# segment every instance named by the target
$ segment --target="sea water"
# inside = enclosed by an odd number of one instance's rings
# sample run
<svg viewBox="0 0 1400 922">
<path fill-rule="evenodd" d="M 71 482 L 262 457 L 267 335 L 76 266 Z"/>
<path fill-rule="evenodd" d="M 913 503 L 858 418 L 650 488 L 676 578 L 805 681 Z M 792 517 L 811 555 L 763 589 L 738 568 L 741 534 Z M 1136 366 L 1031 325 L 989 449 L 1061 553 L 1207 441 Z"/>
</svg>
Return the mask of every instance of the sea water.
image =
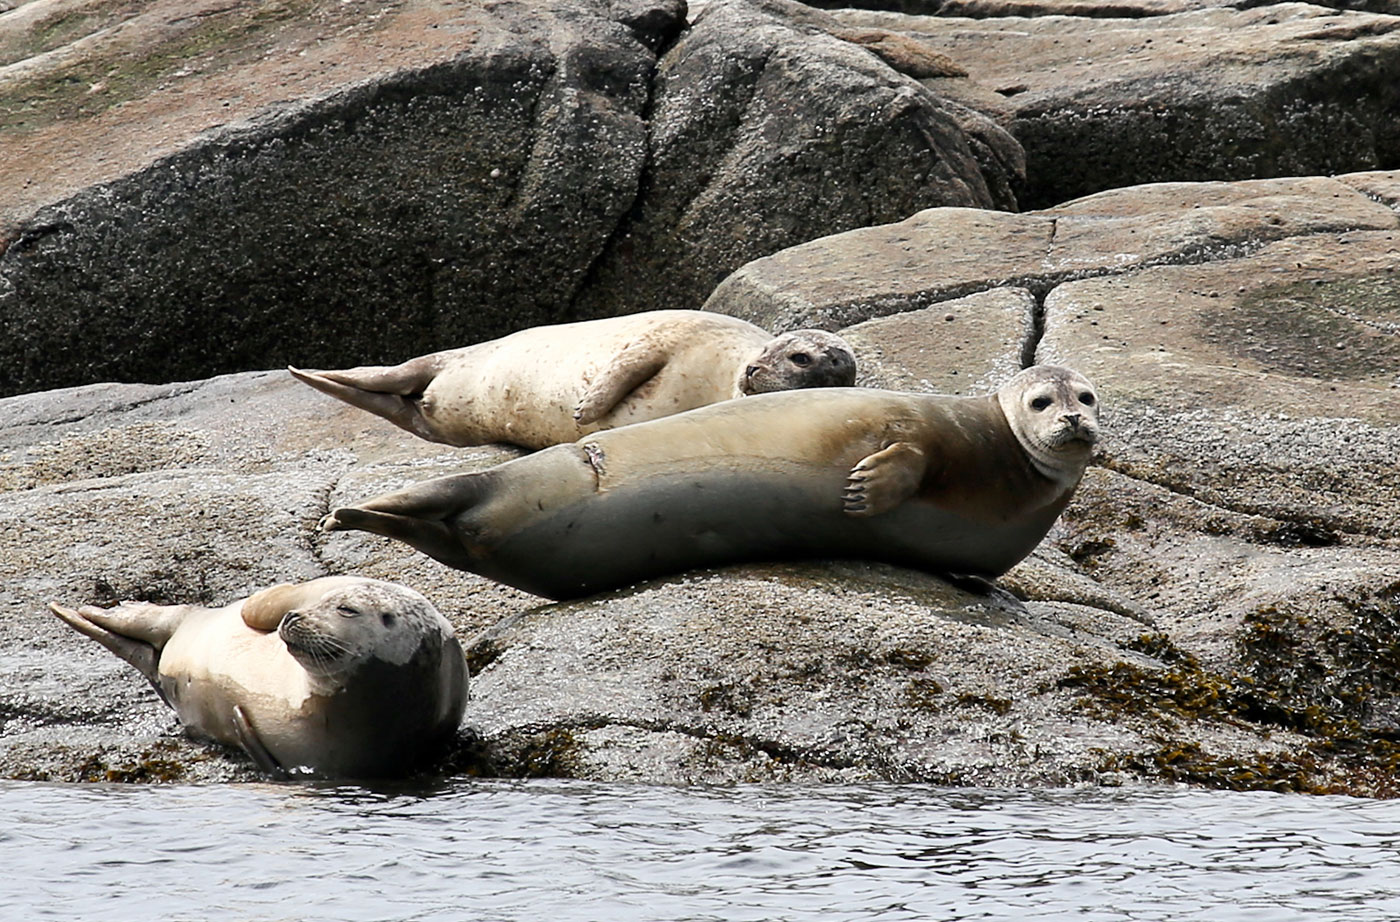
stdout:
<svg viewBox="0 0 1400 922">
<path fill-rule="evenodd" d="M 915 785 L 670 787 L 555 781 L 460 780 L 425 790 L 286 784 L 181 786 L 62 785 L 0 782 L 0 915 L 6 920 L 532 920 L 646 920 L 1028 920 L 1400 920 L 1400 802 L 1279 794 L 1160 789 L 970 790 Z"/>
</svg>

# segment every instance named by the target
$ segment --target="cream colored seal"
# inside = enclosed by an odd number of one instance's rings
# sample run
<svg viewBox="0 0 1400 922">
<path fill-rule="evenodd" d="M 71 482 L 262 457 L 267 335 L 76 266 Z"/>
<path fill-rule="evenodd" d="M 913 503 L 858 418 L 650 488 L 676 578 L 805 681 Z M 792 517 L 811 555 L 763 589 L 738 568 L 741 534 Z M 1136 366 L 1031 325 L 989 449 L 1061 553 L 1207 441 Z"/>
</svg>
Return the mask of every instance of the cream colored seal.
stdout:
<svg viewBox="0 0 1400 922">
<path fill-rule="evenodd" d="M 351 577 L 329 577 L 298 584 L 277 586 L 220 608 L 127 601 L 109 609 L 87 606 L 74 610 L 51 602 L 50 609 L 72 628 L 102 644 L 144 674 L 191 733 L 244 749 L 262 769 L 274 774 L 342 778 L 381 777 L 402 774 L 433 754 L 455 733 L 465 708 L 468 678 L 463 653 L 449 623 L 420 593 L 397 584 Z"/>
<path fill-rule="evenodd" d="M 533 449 L 571 441 L 594 431 L 652 419 L 741 396 L 797 388 L 852 385 L 857 371 L 851 347 L 836 335 L 818 330 L 799 330 L 776 337 L 743 320 L 703 311 L 665 310 L 590 321 L 531 328 L 489 342 L 419 357 L 395 366 L 371 366 L 339 371 L 289 371 L 298 379 L 327 394 L 374 413 L 427 440 L 461 446 L 505 442 Z"/>
<path fill-rule="evenodd" d="M 849 387 L 758 395 L 591 436 L 474 473 L 442 477 L 334 511 L 321 522 L 325 530 L 361 529 L 403 541 L 443 562 L 550 598 L 570 598 L 685 569 L 750 560 L 803 557 L 869 558 L 941 573 L 996 577 L 1018 562 L 1040 542 L 1070 498 L 1087 464 L 1098 431 L 1096 394 L 1087 379 L 1070 369 L 1038 365 L 1015 376 L 994 395 L 967 399 Z"/>
</svg>

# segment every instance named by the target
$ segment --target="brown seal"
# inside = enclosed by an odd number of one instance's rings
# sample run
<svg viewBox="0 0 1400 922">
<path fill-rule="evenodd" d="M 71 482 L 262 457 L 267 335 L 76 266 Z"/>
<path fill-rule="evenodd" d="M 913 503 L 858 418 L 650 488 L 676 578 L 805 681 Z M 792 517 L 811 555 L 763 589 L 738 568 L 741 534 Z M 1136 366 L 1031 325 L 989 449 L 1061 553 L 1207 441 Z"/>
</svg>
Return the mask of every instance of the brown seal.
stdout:
<svg viewBox="0 0 1400 922">
<path fill-rule="evenodd" d="M 852 385 L 857 371 L 850 346 L 837 335 L 818 330 L 800 330 L 775 337 L 754 325 L 732 317 L 702 311 L 664 310 L 604 319 L 530 328 L 490 342 L 422 356 L 397 365 L 314 372 L 289 369 L 298 379 L 327 394 L 374 413 L 427 440 L 462 446 L 501 442 L 536 448 L 572 441 L 594 431 L 647 420 L 746 395 L 797 388 Z"/>
<path fill-rule="evenodd" d="M 462 651 L 449 623 L 421 594 L 398 584 L 350 577 L 330 577 L 273 588 L 220 608 L 127 601 L 107 610 L 87 605 L 77 610 L 50 603 L 51 610 L 74 629 L 102 644 L 144 675 L 192 733 L 244 749 L 262 769 L 274 774 L 345 778 L 392 776 L 412 769 L 454 734 L 465 708 L 468 680 Z"/>
<path fill-rule="evenodd" d="M 443 477 L 334 511 L 321 522 L 325 530 L 361 529 L 404 541 L 444 563 L 551 598 L 576 597 L 665 573 L 748 560 L 793 557 L 840 557 L 874 559 L 950 574 L 996 577 L 1034 550 L 1065 506 L 1084 471 L 1097 435 L 1097 402 L 1092 385 L 1077 372 L 1054 366 L 1038 366 L 1019 373 L 992 396 L 963 398 L 852 388 L 809 390 L 761 395 L 610 431 L 477 472 Z"/>
</svg>

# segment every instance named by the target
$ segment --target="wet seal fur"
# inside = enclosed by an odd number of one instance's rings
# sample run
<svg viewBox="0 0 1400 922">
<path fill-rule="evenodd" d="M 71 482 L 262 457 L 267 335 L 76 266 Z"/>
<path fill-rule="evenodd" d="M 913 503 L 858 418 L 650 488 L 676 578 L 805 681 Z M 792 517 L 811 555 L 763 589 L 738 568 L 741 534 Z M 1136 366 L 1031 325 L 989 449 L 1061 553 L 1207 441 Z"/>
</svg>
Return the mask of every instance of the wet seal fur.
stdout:
<svg viewBox="0 0 1400 922">
<path fill-rule="evenodd" d="M 663 574 L 748 560 L 824 557 L 872 559 L 950 575 L 998 577 L 1032 551 L 1064 508 L 1083 474 L 1098 434 L 1097 401 L 1092 385 L 1078 372 L 1055 366 L 1035 366 L 1016 375 L 992 396 L 966 398 L 840 387 L 759 395 L 602 433 L 473 473 L 442 477 L 333 511 L 320 524 L 325 531 L 359 529 L 403 541 L 442 562 L 553 599 L 575 598 Z"/>
<path fill-rule="evenodd" d="M 431 755 L 455 733 L 465 709 L 468 679 L 463 653 L 448 621 L 418 592 L 393 583 L 350 577 L 327 577 L 303 583 L 278 585 L 221 608 L 126 601 L 108 610 L 88 605 L 75 610 L 50 602 L 50 610 L 78 632 L 97 641 L 142 672 L 191 733 L 242 748 L 265 771 L 279 777 L 375 778 L 403 774 Z"/>
<path fill-rule="evenodd" d="M 480 344 L 422 356 L 395 366 L 370 366 L 338 371 L 288 370 L 301 381 L 329 395 L 376 414 L 426 440 L 461 446 L 504 442 L 534 449 L 571 441 L 591 432 L 656 418 L 742 396 L 807 387 L 853 385 L 857 368 L 850 346 L 837 335 L 818 330 L 801 330 L 775 336 L 744 320 L 702 311 L 664 310 L 582 322 L 536 327 Z"/>
</svg>

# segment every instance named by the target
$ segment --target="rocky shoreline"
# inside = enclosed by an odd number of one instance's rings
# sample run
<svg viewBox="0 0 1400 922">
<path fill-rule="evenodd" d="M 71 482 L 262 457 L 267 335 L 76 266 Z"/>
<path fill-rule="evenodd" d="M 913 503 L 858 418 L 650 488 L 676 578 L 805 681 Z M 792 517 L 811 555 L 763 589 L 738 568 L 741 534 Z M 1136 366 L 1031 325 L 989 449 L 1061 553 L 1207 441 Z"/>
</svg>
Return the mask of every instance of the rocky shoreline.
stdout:
<svg viewBox="0 0 1400 922">
<path fill-rule="evenodd" d="M 203 49 L 159 0 L 127 19 L 61 38 L 24 2 L 0 16 L 0 351 L 0 608 L 0 777 L 38 780 L 215 781 L 256 777 L 243 757 L 188 740 L 139 676 L 47 615 L 44 602 L 225 602 L 271 583 L 343 572 L 405 582 L 434 600 L 469 647 L 473 692 L 456 750 L 433 771 L 674 783 L 891 779 L 988 786 L 1181 782 L 1218 787 L 1394 796 L 1400 745 L 1400 279 L 1400 17 L 1291 3 L 1250 8 L 1142 4 L 1142 16 L 1099 4 L 943 4 L 921 16 L 751 0 L 681 3 L 379 4 L 252 4 L 262 17 L 210 10 Z M 689 574 L 559 605 L 446 568 L 378 537 L 313 531 L 324 511 L 418 479 L 499 463 L 515 449 L 432 446 L 266 368 L 395 360 L 540 322 L 702 304 L 776 330 L 815 325 L 842 333 L 858 351 L 864 385 L 978 395 L 1034 360 L 1072 365 L 1094 380 L 1104 407 L 1102 445 L 1076 498 L 1040 550 L 991 588 L 855 562 L 771 563 Z M 87 65 L 113 74 L 82 102 L 42 88 Z M 1172 144 L 1141 127 L 1150 113 Z"/>
</svg>

